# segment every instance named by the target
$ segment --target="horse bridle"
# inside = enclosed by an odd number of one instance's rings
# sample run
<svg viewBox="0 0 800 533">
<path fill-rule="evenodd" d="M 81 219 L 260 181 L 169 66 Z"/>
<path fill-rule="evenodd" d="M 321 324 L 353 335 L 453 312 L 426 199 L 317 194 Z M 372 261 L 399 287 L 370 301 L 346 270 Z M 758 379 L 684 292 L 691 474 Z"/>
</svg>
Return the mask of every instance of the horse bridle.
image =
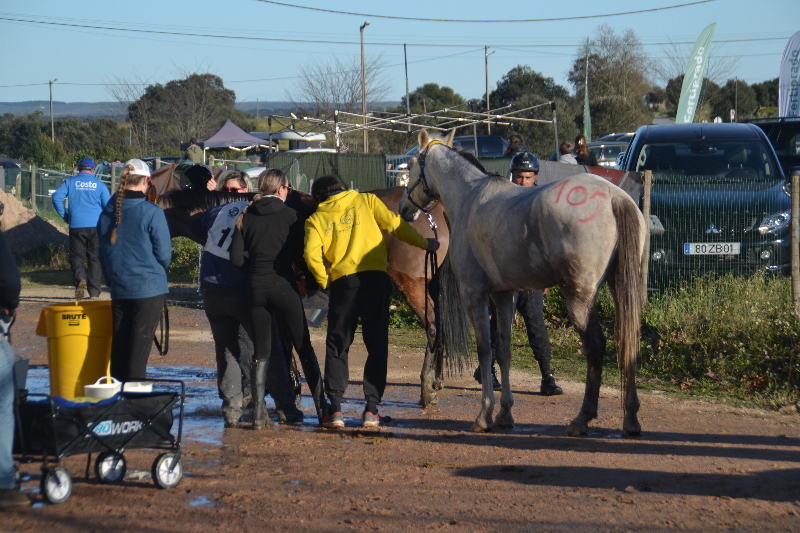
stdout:
<svg viewBox="0 0 800 533">
<path fill-rule="evenodd" d="M 436 144 L 442 144 L 440 140 L 435 139 L 430 141 L 420 155 L 418 162 L 420 167 L 419 178 L 410 188 L 406 185 L 406 194 L 409 201 L 412 205 L 421 211 L 426 214 L 433 227 L 434 226 L 430 212 L 437 202 L 433 201 L 427 209 L 416 203 L 411 196 L 411 194 L 416 187 L 421 185 L 422 191 L 430 200 L 437 200 L 437 199 L 428 186 L 424 171 L 426 157 L 430 147 Z"/>
</svg>

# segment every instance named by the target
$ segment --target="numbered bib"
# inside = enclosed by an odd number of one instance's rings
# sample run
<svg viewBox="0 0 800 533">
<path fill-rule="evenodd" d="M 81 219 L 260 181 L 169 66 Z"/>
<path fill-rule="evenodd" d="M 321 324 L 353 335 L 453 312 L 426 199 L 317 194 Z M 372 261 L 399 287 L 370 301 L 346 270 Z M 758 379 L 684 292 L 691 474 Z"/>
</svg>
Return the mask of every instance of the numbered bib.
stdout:
<svg viewBox="0 0 800 533">
<path fill-rule="evenodd" d="M 208 237 L 205 246 L 205 251 L 221 258 L 228 260 L 230 259 L 230 248 L 236 223 L 242 212 L 249 203 L 248 201 L 239 201 L 224 205 L 218 214 L 212 226 L 208 232 Z"/>
</svg>

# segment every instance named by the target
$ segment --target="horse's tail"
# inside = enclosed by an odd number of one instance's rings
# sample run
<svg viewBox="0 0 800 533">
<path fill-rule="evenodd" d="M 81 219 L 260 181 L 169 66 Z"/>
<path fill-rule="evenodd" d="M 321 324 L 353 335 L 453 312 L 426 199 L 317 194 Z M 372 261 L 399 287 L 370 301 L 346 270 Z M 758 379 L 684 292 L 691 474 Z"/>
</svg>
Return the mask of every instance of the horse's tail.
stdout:
<svg viewBox="0 0 800 533">
<path fill-rule="evenodd" d="M 436 368 L 446 368 L 449 375 L 461 374 L 471 361 L 472 355 L 471 325 L 460 296 L 458 281 L 453 272 L 448 253 L 437 271 L 439 291 L 435 304 L 435 310 L 437 325 L 436 349 L 434 349 L 434 363 Z"/>
<path fill-rule="evenodd" d="M 617 256 L 614 274 L 614 294 L 616 302 L 616 321 L 615 334 L 618 350 L 618 363 L 623 393 L 623 403 L 629 392 L 635 391 L 636 363 L 638 358 L 643 301 L 641 287 L 641 242 L 642 220 L 638 208 L 627 196 L 615 195 L 612 199 L 612 208 L 616 220 L 617 238 Z"/>
</svg>

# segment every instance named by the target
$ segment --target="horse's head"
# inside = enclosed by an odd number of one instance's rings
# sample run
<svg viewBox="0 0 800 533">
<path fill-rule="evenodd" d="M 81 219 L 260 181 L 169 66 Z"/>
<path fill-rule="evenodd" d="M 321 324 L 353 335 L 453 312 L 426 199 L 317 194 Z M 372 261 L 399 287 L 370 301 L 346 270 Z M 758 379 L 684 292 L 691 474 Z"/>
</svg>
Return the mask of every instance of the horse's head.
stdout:
<svg viewBox="0 0 800 533">
<path fill-rule="evenodd" d="M 431 138 L 426 130 L 422 129 L 418 134 L 419 152 L 419 158 L 413 157 L 409 162 L 409 181 L 405 195 L 399 203 L 398 212 L 405 220 L 411 222 L 417 219 L 421 211 L 428 212 L 439 198 L 435 185 L 425 176 L 425 164 L 430 148 L 438 143 L 447 146 L 451 146 L 455 130 L 453 130 L 442 140 Z"/>
</svg>

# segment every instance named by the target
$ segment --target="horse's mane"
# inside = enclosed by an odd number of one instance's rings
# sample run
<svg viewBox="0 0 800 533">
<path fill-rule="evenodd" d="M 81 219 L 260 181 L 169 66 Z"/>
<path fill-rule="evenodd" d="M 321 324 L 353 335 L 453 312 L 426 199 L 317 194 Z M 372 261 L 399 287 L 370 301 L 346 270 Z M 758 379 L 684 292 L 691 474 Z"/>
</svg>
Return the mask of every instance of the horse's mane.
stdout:
<svg viewBox="0 0 800 533">
<path fill-rule="evenodd" d="M 234 192 L 222 191 L 214 191 L 187 189 L 173 189 L 158 196 L 158 202 L 163 209 L 172 208 L 186 210 L 187 212 L 194 213 L 205 211 L 213 207 L 243 200 L 251 201 L 255 195 L 254 193 L 248 193 L 242 194 Z"/>
<path fill-rule="evenodd" d="M 468 162 L 474 166 L 488 177 L 494 179 L 498 178 L 503 180 L 507 180 L 508 178 L 498 174 L 488 172 L 485 168 L 480 162 L 478 158 L 471 152 L 465 150 L 456 144 L 455 146 L 451 147 L 460 155 L 465 158 Z"/>
<path fill-rule="evenodd" d="M 472 153 L 463 149 L 459 145 L 455 145 L 451 148 L 455 151 L 483 173 L 485 174 L 489 174 L 485 168 L 480 162 L 478 158 Z"/>
</svg>

